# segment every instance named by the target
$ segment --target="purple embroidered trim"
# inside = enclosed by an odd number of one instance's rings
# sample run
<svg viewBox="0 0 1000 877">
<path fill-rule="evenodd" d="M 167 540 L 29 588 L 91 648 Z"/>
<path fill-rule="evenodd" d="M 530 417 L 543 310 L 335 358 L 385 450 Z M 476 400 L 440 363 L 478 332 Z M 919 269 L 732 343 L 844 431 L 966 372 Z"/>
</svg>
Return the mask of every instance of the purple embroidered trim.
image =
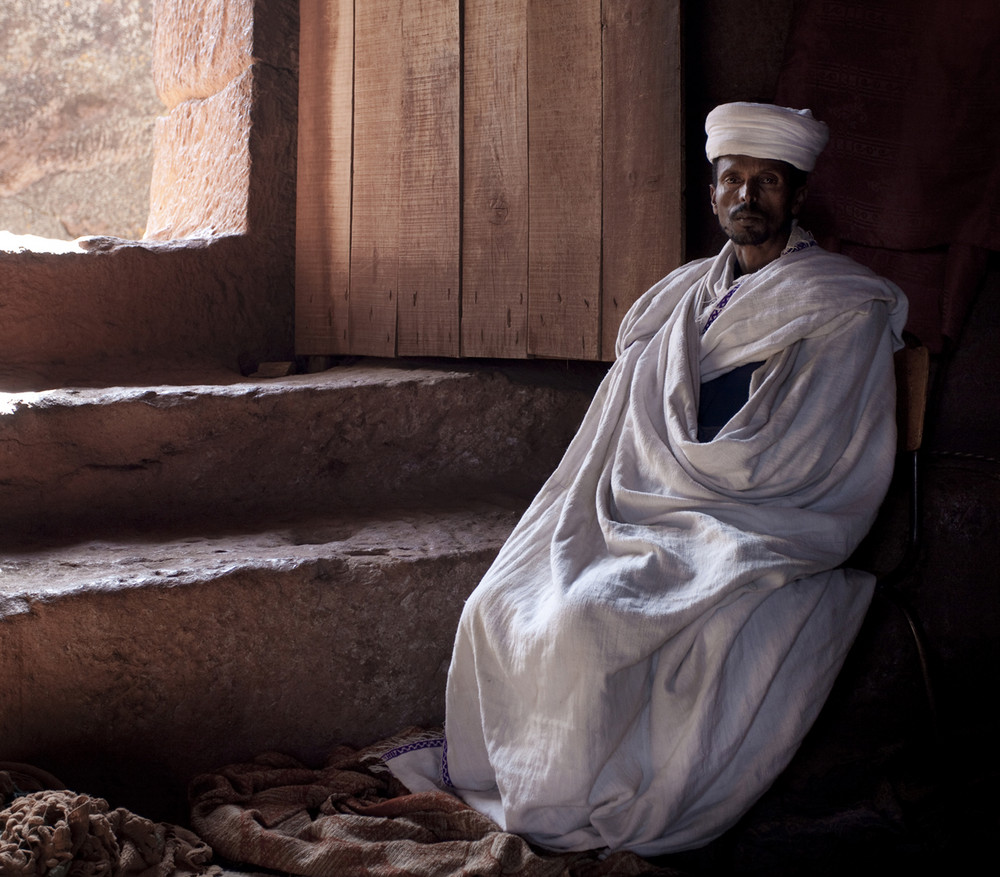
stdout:
<svg viewBox="0 0 1000 877">
<path fill-rule="evenodd" d="M 442 747 L 445 743 L 444 738 L 437 738 L 433 739 L 421 740 L 402 745 L 383 754 L 381 757 L 383 761 L 387 761 L 413 751 L 429 748 Z"/>
<path fill-rule="evenodd" d="M 746 278 L 744 277 L 737 282 L 722 298 L 711 312 L 708 319 L 700 331 L 703 336 L 708 329 L 716 319 L 737 290 L 741 287 Z M 816 241 L 812 239 L 801 240 L 794 245 L 783 250 L 780 256 L 783 256 L 806 249 L 817 245 Z"/>
<path fill-rule="evenodd" d="M 448 768 L 447 749 L 447 739 L 445 738 L 443 742 L 442 760 L 441 767 L 441 777 L 443 782 L 450 788 L 455 788 L 451 780 Z"/>
<path fill-rule="evenodd" d="M 809 248 L 818 245 L 815 239 L 802 239 L 794 245 L 786 248 L 780 255 L 783 256 Z"/>
<path fill-rule="evenodd" d="M 447 739 L 442 737 L 415 741 L 399 746 L 382 754 L 380 759 L 385 762 L 410 752 L 431 748 L 442 748 L 441 777 L 443 782 L 449 787 L 454 788 L 448 771 L 447 754 Z"/>
<path fill-rule="evenodd" d="M 714 308 L 705 324 L 702 328 L 700 334 L 703 336 L 708 329 L 720 314 L 723 309 L 735 293 L 741 286 L 745 279 L 744 277 L 734 285 L 723 297 Z"/>
</svg>

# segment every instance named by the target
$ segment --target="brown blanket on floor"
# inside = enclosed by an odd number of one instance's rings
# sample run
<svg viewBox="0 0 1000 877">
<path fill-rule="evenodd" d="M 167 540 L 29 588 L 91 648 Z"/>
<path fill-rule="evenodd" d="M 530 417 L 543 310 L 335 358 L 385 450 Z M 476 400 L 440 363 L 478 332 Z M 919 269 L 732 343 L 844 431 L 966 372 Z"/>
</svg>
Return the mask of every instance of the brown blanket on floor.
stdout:
<svg viewBox="0 0 1000 877">
<path fill-rule="evenodd" d="M 586 877 L 671 874 L 632 854 L 619 852 L 600 860 L 596 852 L 556 855 L 534 850 L 522 838 L 506 832 L 457 798 L 442 792 L 410 793 L 386 768 L 377 755 L 399 745 L 403 737 L 358 750 L 338 746 L 321 769 L 312 770 L 289 757 L 268 752 L 249 763 L 232 765 L 196 779 L 192 786 L 192 827 L 221 857 L 242 865 L 260 867 L 306 877 L 328 877 L 332 875 L 364 875 L 368 877 L 429 877 L 521 875 L 528 877 Z"/>
</svg>

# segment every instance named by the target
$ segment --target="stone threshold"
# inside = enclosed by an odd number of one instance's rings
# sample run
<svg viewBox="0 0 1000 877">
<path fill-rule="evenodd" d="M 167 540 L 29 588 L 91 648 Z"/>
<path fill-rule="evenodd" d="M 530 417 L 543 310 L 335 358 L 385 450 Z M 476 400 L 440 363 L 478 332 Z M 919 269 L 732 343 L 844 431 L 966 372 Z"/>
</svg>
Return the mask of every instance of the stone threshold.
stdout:
<svg viewBox="0 0 1000 877">
<path fill-rule="evenodd" d="M 393 362 L 361 360 L 314 374 L 224 382 L 65 387 L 27 393 L 0 393 L 0 543 L 6 548 L 24 539 L 60 539 L 185 525 L 204 531 L 247 526 L 299 514 L 341 513 L 403 504 L 418 505 L 498 492 L 530 497 L 556 465 L 599 383 L 601 366 L 565 367 L 550 363 Z"/>
<path fill-rule="evenodd" d="M 26 543 L 0 554 L 0 621 L 20 611 L 28 611 L 35 601 L 46 602 L 66 596 L 150 587 L 195 585 L 241 572 L 269 572 L 279 575 L 309 564 L 337 562 L 348 568 L 359 563 L 381 565 L 446 556 L 497 551 L 523 511 L 524 503 L 515 497 L 495 496 L 457 505 L 417 508 L 395 508 L 358 514 L 312 515 L 231 533 L 186 533 L 181 529 L 142 534 L 122 533 L 117 538 L 109 535 L 62 544 Z"/>
<path fill-rule="evenodd" d="M 0 732 L 5 758 L 44 767 L 72 787 L 154 819 L 185 822 L 187 783 L 198 773 L 274 749 L 317 764 L 336 743 L 364 745 L 410 725 L 440 723 L 451 646 L 462 605 L 490 564 L 532 496 L 557 463 L 596 389 L 601 369 L 548 363 L 380 362 L 348 361 L 324 372 L 271 379 L 140 381 L 136 385 L 58 387 L 28 395 L 0 394 L 8 409 L 0 418 Z"/>
<path fill-rule="evenodd" d="M 158 820 L 185 822 L 187 784 L 198 774 L 275 749 L 316 764 L 338 743 L 364 745 L 413 724 L 432 725 L 443 721 L 445 684 L 452 643 L 462 605 L 489 566 L 522 511 L 512 503 L 481 501 L 459 507 L 385 510 L 376 516 L 320 516 L 253 533 L 108 538 L 0 555 L 0 732 L 5 758 L 47 769 L 71 787 Z"/>
</svg>

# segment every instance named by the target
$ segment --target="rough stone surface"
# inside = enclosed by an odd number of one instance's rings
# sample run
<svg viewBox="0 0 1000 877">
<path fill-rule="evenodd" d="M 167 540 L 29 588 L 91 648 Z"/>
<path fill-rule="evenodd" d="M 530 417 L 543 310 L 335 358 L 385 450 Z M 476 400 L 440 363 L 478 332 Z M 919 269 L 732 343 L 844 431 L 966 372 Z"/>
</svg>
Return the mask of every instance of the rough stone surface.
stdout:
<svg viewBox="0 0 1000 877">
<path fill-rule="evenodd" d="M 184 244 L 133 244 L 109 237 L 89 242 L 87 254 L 0 253 L 0 391 L 86 383 L 97 378 L 114 383 L 129 382 L 131 375 L 197 361 L 203 369 L 225 368 L 250 373 L 260 361 L 289 359 L 293 355 L 294 197 L 297 80 L 291 35 L 297 31 L 297 4 L 254 2 L 254 40 L 265 23 L 275 23 L 275 32 L 259 38 L 270 62 L 250 66 L 243 78 L 234 81 L 232 103 L 224 108 L 226 92 L 207 103 L 198 101 L 163 124 L 175 126 L 174 137 L 166 137 L 158 161 L 165 183 L 163 207 L 154 208 L 155 237 L 163 239 L 208 232 L 246 231 L 209 240 L 187 239 Z M 215 149 L 236 159 L 226 162 L 193 144 L 192 128 L 221 118 L 239 137 Z M 188 164 L 169 153 L 175 146 L 195 153 Z M 242 175 L 249 161 L 249 179 Z"/>
<path fill-rule="evenodd" d="M 292 347 L 292 253 L 283 245 L 289 241 L 290 227 L 278 227 L 269 240 L 237 235 L 200 241 L 131 243 L 112 239 L 91 241 L 91 252 L 58 254 L 24 252 L 0 254 L 0 392 L 93 384 L 94 380 L 110 385 L 129 383 L 145 372 L 196 363 L 208 374 L 223 367 L 239 375 L 241 364 L 288 358 Z"/>
<path fill-rule="evenodd" d="M 5 759 L 45 766 L 71 788 L 108 798 L 150 818 L 185 820 L 184 791 L 193 775 L 268 750 L 281 750 L 315 764 L 339 741 L 363 745 L 412 724 L 440 724 L 448 659 L 460 608 L 515 523 L 517 510 L 480 502 L 460 511 L 382 512 L 379 517 L 316 518 L 304 525 L 253 535 L 188 538 L 155 542 L 110 538 L 69 547 L 2 556 L 0 560 L 0 733 Z"/>
<path fill-rule="evenodd" d="M 545 368 L 525 364 L 504 369 L 481 365 L 411 367 L 368 364 L 335 368 L 320 374 L 210 386 L 157 386 L 59 390 L 0 398 L 0 447 L 0 480 L 6 501 L 0 509 L 0 543 L 39 537 L 62 538 L 83 532 L 174 526 L 196 529 L 234 526 L 308 511 L 369 508 L 395 504 L 440 503 L 497 492 L 530 498 L 554 467 L 585 412 L 600 371 L 584 367 L 580 379 L 553 380 Z"/>
<path fill-rule="evenodd" d="M 205 99 L 184 102 L 156 121 L 156 158 L 153 167 L 150 208 L 146 237 L 153 239 L 163 239 L 246 233 L 251 164 L 250 147 L 251 108 L 253 99 L 253 73 L 248 69 L 220 91 Z"/>
<path fill-rule="evenodd" d="M 0 7 L 0 102 L 4 109 L 0 125 L 0 229 L 66 240 L 90 233 L 140 239 L 146 226 L 153 155 L 153 121 L 162 108 L 153 86 L 151 64 L 152 0 L 5 0 Z"/>
<path fill-rule="evenodd" d="M 283 249 L 282 258 L 294 260 L 294 239 L 296 192 L 297 140 L 297 100 L 298 86 L 297 73 L 266 65 L 254 65 L 254 98 L 252 106 L 250 153 L 251 173 L 247 211 L 249 232 L 263 241 L 268 241 L 276 226 L 286 233 L 275 244 Z"/>
<path fill-rule="evenodd" d="M 151 186 L 151 203 L 146 238 L 159 240 L 227 234 L 257 233 L 272 246 L 293 246 L 292 239 L 267 240 L 277 220 L 283 232 L 294 228 L 297 78 L 284 70 L 255 63 L 219 92 L 206 99 L 185 102 L 157 121 L 156 155 Z"/>
<path fill-rule="evenodd" d="M 155 22 L 153 36 L 154 80 L 158 94 L 166 107 L 171 110 L 184 101 L 206 98 L 221 91 L 246 72 L 254 57 L 254 24 L 256 3 L 251 0 L 155 0 Z"/>
<path fill-rule="evenodd" d="M 157 7 L 154 61 L 154 74 L 160 94 L 171 111 L 158 121 L 147 238 L 164 239 L 216 234 L 267 233 L 278 215 L 289 229 L 294 225 L 297 104 L 298 15 L 296 5 L 255 0 L 206 0 L 194 11 L 182 0 L 159 0 Z"/>
</svg>

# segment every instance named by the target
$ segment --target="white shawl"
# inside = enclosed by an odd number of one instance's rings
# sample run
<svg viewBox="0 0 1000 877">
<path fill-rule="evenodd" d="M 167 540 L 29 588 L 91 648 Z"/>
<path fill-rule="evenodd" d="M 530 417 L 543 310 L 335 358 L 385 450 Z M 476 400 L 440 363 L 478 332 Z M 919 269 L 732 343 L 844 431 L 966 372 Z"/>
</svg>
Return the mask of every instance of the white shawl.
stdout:
<svg viewBox="0 0 1000 877">
<path fill-rule="evenodd" d="M 891 476 L 895 446 L 893 357 L 906 315 L 906 300 L 896 287 L 852 261 L 807 244 L 747 276 L 702 337 L 698 326 L 733 283 L 734 248 L 728 243 L 719 256 L 682 267 L 650 289 L 632 308 L 619 331 L 618 355 L 568 451 L 465 606 L 454 649 L 447 690 L 445 775 L 464 799 L 508 829 L 551 849 L 626 848 L 649 856 L 705 844 L 735 822 L 784 768 L 820 709 L 871 599 L 872 576 L 840 568 L 872 523 Z M 747 403 L 710 443 L 696 441 L 699 384 L 738 366 L 759 360 Z"/>
</svg>

